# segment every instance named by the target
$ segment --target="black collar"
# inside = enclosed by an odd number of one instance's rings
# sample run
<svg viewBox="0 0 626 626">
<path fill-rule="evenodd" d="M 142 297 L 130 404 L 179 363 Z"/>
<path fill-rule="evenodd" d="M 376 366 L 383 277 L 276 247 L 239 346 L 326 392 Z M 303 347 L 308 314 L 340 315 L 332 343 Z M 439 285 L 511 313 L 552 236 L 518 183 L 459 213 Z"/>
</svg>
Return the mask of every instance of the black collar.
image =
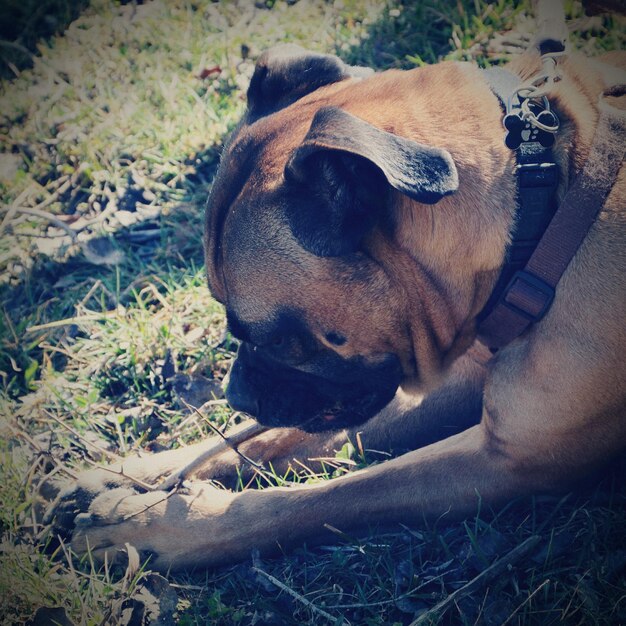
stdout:
<svg viewBox="0 0 626 626">
<path fill-rule="evenodd" d="M 477 320 L 479 324 L 488 316 L 498 302 L 505 299 L 508 291 L 525 267 L 557 209 L 556 192 L 559 180 L 559 173 L 552 154 L 551 145 L 554 140 L 554 135 L 549 136 L 544 132 L 524 123 L 518 115 L 522 105 L 516 94 L 521 82 L 519 77 L 506 70 L 497 67 L 484 70 L 483 74 L 493 92 L 497 96 L 506 115 L 504 121 L 508 132 L 505 139 L 506 145 L 515 150 L 517 162 L 517 208 L 503 267 L 492 293 Z M 533 321 L 538 321 L 549 305 Z"/>
</svg>

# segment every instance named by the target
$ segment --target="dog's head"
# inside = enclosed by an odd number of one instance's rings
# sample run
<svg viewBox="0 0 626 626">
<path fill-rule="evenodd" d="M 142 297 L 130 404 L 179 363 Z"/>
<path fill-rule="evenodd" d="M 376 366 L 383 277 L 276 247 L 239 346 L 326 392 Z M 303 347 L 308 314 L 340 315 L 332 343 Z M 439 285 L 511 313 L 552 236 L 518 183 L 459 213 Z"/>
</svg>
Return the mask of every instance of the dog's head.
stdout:
<svg viewBox="0 0 626 626">
<path fill-rule="evenodd" d="M 394 259 L 391 207 L 399 195 L 430 205 L 457 189 L 456 167 L 447 151 L 397 136 L 345 110 L 351 86 L 366 80 L 371 71 L 346 65 L 334 56 L 309 53 L 295 46 L 282 46 L 265 53 L 258 62 L 248 92 L 248 112 L 226 146 L 208 203 L 205 248 L 210 290 L 225 305 L 230 331 L 242 342 L 230 376 L 227 397 L 233 407 L 254 415 L 261 423 L 273 426 L 295 425 L 311 431 L 363 423 L 387 404 L 404 378 L 417 376 L 412 333 L 407 320 L 413 315 L 402 289 L 402 260 Z"/>
</svg>

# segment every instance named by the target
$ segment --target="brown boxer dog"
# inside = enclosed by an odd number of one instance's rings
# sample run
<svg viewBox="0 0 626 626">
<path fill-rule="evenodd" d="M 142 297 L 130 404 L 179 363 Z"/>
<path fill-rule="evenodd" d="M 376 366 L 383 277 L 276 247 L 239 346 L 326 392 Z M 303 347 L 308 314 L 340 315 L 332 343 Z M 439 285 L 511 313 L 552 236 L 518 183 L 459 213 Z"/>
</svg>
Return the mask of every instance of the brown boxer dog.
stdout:
<svg viewBox="0 0 626 626">
<path fill-rule="evenodd" d="M 72 547 L 111 557 L 127 543 L 152 556 L 151 566 L 164 569 L 216 564 L 247 558 L 254 547 L 266 554 L 324 536 L 328 525 L 346 531 L 389 522 L 418 523 L 426 516 L 470 514 L 480 499 L 493 505 L 519 495 L 562 489 L 622 450 L 626 439 L 624 355 L 626 169 L 622 170 L 601 212 L 559 284 L 553 306 L 541 321 L 494 355 L 477 341 L 477 317 L 488 299 L 503 264 L 516 210 L 515 156 L 504 144 L 501 106 L 480 71 L 470 64 L 448 62 L 409 71 L 372 72 L 347 66 L 337 58 L 286 46 L 265 53 L 259 60 L 248 93 L 248 112 L 225 148 L 207 208 L 206 263 L 210 291 L 225 307 L 231 332 L 242 341 L 226 393 L 231 404 L 273 428 L 240 447 L 247 456 L 284 470 L 293 458 L 305 460 L 327 454 L 358 433 L 365 447 L 403 453 L 391 460 L 318 484 L 232 493 L 202 481 L 233 477 L 242 461 L 232 450 L 209 462 L 194 481 L 170 493 L 142 490 L 107 471 L 87 472 L 55 508 L 59 523 L 71 525 L 77 509 Z M 570 57 L 559 62 L 562 80 L 554 85 L 549 101 L 562 122 L 554 152 L 561 172 L 561 197 L 587 160 L 598 117 L 597 98 L 618 71 L 600 62 Z M 199 453 L 207 443 L 124 462 L 124 472 L 151 483 Z M 522 78 L 539 70 L 539 57 L 528 53 L 509 67 Z M 612 55 L 604 60 L 625 67 L 626 56 Z"/>
</svg>

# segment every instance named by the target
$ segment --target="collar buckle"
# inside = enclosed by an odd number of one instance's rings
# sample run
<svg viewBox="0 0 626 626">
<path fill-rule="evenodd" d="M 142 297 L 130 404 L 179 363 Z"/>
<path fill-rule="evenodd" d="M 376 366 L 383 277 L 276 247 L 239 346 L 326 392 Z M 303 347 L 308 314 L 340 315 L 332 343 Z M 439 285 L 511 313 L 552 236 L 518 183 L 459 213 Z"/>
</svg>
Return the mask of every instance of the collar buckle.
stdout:
<svg viewBox="0 0 626 626">
<path fill-rule="evenodd" d="M 515 272 L 501 296 L 502 304 L 527 320 L 531 323 L 535 323 L 541 319 L 549 309 L 555 296 L 555 289 L 539 277 L 527 270 L 523 269 Z"/>
</svg>

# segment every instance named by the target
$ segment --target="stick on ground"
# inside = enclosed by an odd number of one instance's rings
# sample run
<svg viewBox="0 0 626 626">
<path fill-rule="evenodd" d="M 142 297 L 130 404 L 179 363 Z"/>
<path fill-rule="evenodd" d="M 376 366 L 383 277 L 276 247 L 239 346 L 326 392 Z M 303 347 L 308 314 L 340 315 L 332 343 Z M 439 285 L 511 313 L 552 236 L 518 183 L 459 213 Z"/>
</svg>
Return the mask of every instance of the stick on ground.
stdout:
<svg viewBox="0 0 626 626">
<path fill-rule="evenodd" d="M 409 626 L 420 626 L 429 622 L 435 622 L 437 618 L 454 603 L 464 597 L 477 590 L 487 582 L 495 578 L 506 571 L 508 566 L 524 556 L 534 548 L 540 540 L 539 535 L 533 535 L 517 546 L 506 555 L 496 561 L 477 576 L 462 587 L 458 589 L 413 621 Z"/>
<path fill-rule="evenodd" d="M 337 623 L 338 619 L 325 611 L 321 609 L 309 600 L 296 592 L 292 589 L 270 574 L 253 565 L 252 570 L 268 579 L 271 583 L 283 591 L 308 608 L 314 613 L 334 623 Z"/>
</svg>

